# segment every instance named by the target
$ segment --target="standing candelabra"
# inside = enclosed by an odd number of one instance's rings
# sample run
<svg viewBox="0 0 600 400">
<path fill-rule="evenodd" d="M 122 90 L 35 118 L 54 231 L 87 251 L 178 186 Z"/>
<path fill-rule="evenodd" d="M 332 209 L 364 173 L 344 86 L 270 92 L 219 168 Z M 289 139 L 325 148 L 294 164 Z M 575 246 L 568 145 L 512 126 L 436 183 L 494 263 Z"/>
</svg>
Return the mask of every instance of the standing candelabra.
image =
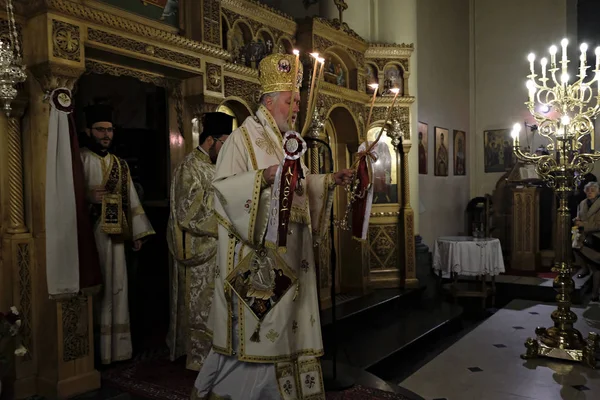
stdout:
<svg viewBox="0 0 600 400">
<path fill-rule="evenodd" d="M 538 125 L 538 133 L 547 140 L 548 155 L 537 155 L 522 151 L 519 142 L 520 124 L 515 124 L 512 132 L 514 153 L 520 161 L 535 165 L 536 172 L 555 192 L 558 198 L 556 255 L 553 271 L 558 273 L 553 286 L 558 293 L 556 297 L 557 307 L 551 316 L 555 326 L 548 328 L 538 327 L 535 331 L 537 338 L 528 338 L 525 344 L 527 351 L 520 357 L 527 359 L 543 356 L 581 362 L 595 369 L 596 363 L 595 355 L 600 345 L 600 335 L 591 332 L 586 340 L 574 326 L 578 316 L 571 310 L 571 294 L 574 288 L 571 264 L 571 220 L 567 201 L 583 175 L 592 171 L 594 161 L 600 159 L 600 152 L 583 148 L 582 141 L 590 139 L 594 132 L 594 120 L 600 111 L 600 47 L 595 50 L 596 60 L 593 77 L 588 77 L 586 71 L 590 68 L 586 61 L 587 45 L 582 43 L 578 79 L 569 84 L 567 51 L 568 39 L 562 39 L 562 56 L 559 69 L 556 62 L 557 46 L 550 46 L 550 63 L 545 57 L 540 60 L 541 76 L 537 75 L 535 69 L 535 54 L 529 54 L 530 70 L 527 83 L 530 99 L 525 103 Z"/>
</svg>

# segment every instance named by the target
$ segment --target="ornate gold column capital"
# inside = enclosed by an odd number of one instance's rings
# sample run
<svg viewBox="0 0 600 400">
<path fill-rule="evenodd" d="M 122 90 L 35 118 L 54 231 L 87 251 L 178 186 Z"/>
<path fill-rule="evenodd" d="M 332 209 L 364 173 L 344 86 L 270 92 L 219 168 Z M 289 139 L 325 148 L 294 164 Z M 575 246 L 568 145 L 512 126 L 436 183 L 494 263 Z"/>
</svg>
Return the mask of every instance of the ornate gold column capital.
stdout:
<svg viewBox="0 0 600 400">
<path fill-rule="evenodd" d="M 49 62 L 34 65 L 29 68 L 33 75 L 39 83 L 42 89 L 46 94 L 59 87 L 65 87 L 72 90 L 76 82 L 85 71 L 83 68 L 76 68 Z"/>
</svg>

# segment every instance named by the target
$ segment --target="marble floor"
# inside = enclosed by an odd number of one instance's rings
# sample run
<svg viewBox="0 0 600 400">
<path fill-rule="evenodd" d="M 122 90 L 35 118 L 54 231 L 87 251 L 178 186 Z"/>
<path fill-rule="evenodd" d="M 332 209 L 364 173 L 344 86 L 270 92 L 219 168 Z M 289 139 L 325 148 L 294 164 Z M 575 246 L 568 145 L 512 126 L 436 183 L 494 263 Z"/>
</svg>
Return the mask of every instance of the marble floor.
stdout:
<svg viewBox="0 0 600 400">
<path fill-rule="evenodd" d="M 528 337 L 532 337 L 537 326 L 553 326 L 549 315 L 555 309 L 554 305 L 522 300 L 514 300 L 406 379 L 397 383 L 403 387 L 416 393 L 428 400 L 525 400 L 529 399 L 544 400 L 591 400 L 600 398 L 600 370 L 593 370 L 578 364 L 543 358 L 526 361 L 519 358 L 525 349 L 523 344 Z M 586 308 L 572 308 L 578 316 L 576 326 L 585 337 L 591 331 L 600 333 L 600 303 L 591 303 Z"/>
</svg>

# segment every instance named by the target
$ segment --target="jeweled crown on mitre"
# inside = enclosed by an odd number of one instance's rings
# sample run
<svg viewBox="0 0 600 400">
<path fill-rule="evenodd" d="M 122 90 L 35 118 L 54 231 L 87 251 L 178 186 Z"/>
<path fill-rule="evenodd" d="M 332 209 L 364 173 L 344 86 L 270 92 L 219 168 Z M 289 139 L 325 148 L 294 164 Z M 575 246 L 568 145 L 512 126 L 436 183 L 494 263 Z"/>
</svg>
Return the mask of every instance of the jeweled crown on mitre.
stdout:
<svg viewBox="0 0 600 400">
<path fill-rule="evenodd" d="M 296 59 L 295 55 L 285 54 L 273 54 L 264 58 L 259 65 L 259 78 L 262 90 L 262 94 L 285 91 L 291 91 L 295 84 L 295 90 L 298 90 L 301 86 L 303 74 L 302 65 L 299 65 L 296 79 L 293 78 Z"/>
</svg>

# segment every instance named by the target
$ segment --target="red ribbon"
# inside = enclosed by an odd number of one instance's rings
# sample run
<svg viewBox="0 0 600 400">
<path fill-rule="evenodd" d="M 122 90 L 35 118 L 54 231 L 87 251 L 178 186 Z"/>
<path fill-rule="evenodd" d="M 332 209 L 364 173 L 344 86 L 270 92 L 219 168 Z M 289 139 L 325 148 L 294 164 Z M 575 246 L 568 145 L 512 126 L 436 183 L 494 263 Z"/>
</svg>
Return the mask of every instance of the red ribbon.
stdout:
<svg viewBox="0 0 600 400">
<path fill-rule="evenodd" d="M 369 175 L 367 163 L 367 157 L 365 156 L 360 158 L 356 172 L 356 176 L 359 182 L 354 193 L 355 197 L 355 203 L 352 212 L 352 235 L 357 238 L 362 238 L 366 207 L 367 205 L 367 198 L 366 194 L 368 190 L 369 180 Z"/>
<path fill-rule="evenodd" d="M 299 171 L 301 170 L 300 159 L 292 160 L 286 159 L 283 165 L 281 177 L 279 200 L 279 216 L 278 239 L 278 244 L 283 247 L 286 246 L 287 240 L 288 223 L 290 217 L 294 193 L 299 177 Z"/>
</svg>

